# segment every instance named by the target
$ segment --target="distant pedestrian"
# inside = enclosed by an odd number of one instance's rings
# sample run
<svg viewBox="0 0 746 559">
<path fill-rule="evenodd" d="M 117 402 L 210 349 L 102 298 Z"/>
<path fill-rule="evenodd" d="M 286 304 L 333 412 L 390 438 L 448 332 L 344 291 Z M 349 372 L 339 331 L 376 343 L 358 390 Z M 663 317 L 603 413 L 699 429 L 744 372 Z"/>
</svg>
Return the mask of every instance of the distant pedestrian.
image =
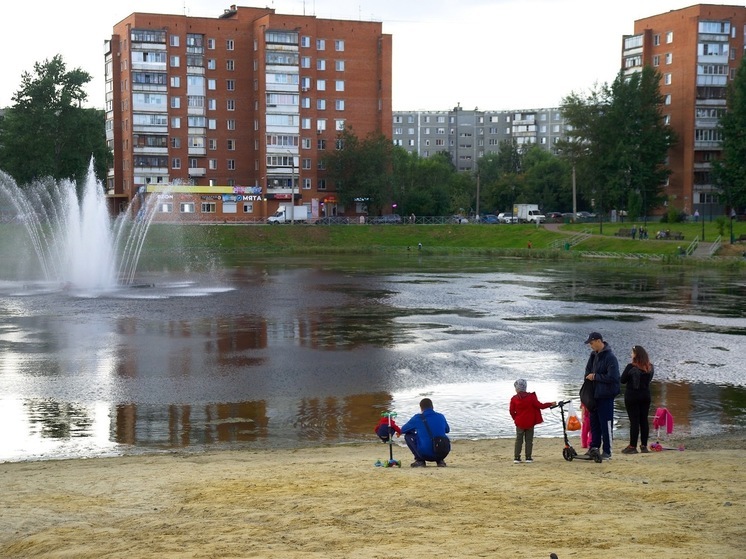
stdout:
<svg viewBox="0 0 746 559">
<path fill-rule="evenodd" d="M 695 210 L 694 217 L 695 222 L 698 222 L 699 217 L 699 213 L 698 210 Z"/>
<path fill-rule="evenodd" d="M 528 249 L 532 249 L 532 242 L 529 240 L 527 245 Z"/>
</svg>

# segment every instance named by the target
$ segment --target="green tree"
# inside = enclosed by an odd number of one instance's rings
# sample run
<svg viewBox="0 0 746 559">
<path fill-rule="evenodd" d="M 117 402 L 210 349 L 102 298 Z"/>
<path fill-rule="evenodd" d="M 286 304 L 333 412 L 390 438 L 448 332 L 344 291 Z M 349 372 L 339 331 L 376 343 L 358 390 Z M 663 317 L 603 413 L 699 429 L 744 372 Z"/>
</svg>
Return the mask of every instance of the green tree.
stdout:
<svg viewBox="0 0 746 559">
<path fill-rule="evenodd" d="M 354 134 L 352 128 L 348 127 L 337 135 L 337 144 L 340 149 L 326 153 L 322 159 L 327 169 L 327 176 L 335 185 L 339 198 L 343 205 L 352 207 L 359 200 L 365 201 L 370 215 L 379 215 L 386 208 L 395 203 L 393 187 L 393 146 L 390 140 L 381 134 L 374 133 L 361 140 Z"/>
<path fill-rule="evenodd" d="M 112 157 L 106 145 L 104 111 L 81 108 L 86 96 L 83 87 L 92 79 L 89 74 L 80 69 L 68 71 L 60 54 L 49 60 L 34 64 L 34 73 L 24 72 L 20 88 L 12 98 L 14 103 L 6 112 L 5 117 L 0 124 L 0 167 L 14 177 L 19 184 L 25 184 L 39 178 L 70 179 L 76 180 L 78 185 L 83 184 L 91 157 L 94 157 L 97 177 L 103 182 Z"/>
<path fill-rule="evenodd" d="M 729 86 L 727 97 L 727 110 L 719 122 L 719 126 L 722 136 L 722 151 L 721 158 L 713 164 L 713 178 L 724 194 L 728 205 L 732 208 L 743 208 L 746 204 L 746 57 L 743 57 L 735 77 Z"/>
<path fill-rule="evenodd" d="M 452 205 L 451 198 L 451 185 L 455 171 L 447 153 L 443 152 L 434 155 L 428 158 L 423 158 L 415 153 L 410 154 L 402 148 L 394 147 L 394 174 L 395 196 L 403 215 L 432 216 L 444 215 L 451 212 Z"/>
</svg>

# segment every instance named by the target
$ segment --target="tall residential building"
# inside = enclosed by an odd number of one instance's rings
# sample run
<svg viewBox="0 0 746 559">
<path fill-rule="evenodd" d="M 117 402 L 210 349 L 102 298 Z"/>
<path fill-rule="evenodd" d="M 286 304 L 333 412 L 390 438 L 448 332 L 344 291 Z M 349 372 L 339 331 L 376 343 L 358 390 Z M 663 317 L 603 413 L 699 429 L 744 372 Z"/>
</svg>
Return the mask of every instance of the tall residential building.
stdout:
<svg viewBox="0 0 746 559">
<path fill-rule="evenodd" d="M 667 122 L 678 135 L 678 143 L 670 150 L 668 165 L 672 172 L 666 187 L 669 204 L 691 214 L 698 210 L 701 215 L 720 215 L 725 208 L 711 177 L 712 162 L 721 155 L 721 137 L 717 127 L 719 119 L 726 111 L 726 88 L 733 79 L 744 54 L 744 34 L 746 30 L 746 7 L 700 4 L 634 21 L 634 34 L 623 38 L 622 61 L 625 73 L 639 72 L 644 65 L 650 65 L 662 73 L 661 92 L 665 99 L 664 114 Z"/>
<path fill-rule="evenodd" d="M 328 150 L 335 149 L 337 132 L 349 126 L 359 138 L 374 132 L 391 137 L 391 81 L 392 41 L 379 22 L 321 19 L 311 16 L 276 14 L 274 9 L 232 6 L 217 18 L 141 13 L 134 13 L 115 25 L 106 50 L 106 134 L 115 159 L 106 184 L 113 211 L 122 211 L 127 203 L 176 184 L 159 207 L 159 218 L 246 222 L 270 216 L 282 202 L 308 206 L 311 215 L 333 215 L 340 212 L 355 213 L 363 208 L 341 208 L 320 157 Z"/>
<path fill-rule="evenodd" d="M 514 140 L 519 146 L 536 145 L 552 152 L 557 140 L 566 136 L 566 124 L 559 108 L 493 111 L 466 110 L 458 105 L 450 111 L 397 111 L 393 113 L 393 123 L 392 136 L 394 144 L 402 147 L 411 153 L 415 152 L 424 158 L 446 150 L 459 171 L 475 171 L 478 160 L 488 154 L 498 152 L 500 143 L 506 140 Z"/>
</svg>

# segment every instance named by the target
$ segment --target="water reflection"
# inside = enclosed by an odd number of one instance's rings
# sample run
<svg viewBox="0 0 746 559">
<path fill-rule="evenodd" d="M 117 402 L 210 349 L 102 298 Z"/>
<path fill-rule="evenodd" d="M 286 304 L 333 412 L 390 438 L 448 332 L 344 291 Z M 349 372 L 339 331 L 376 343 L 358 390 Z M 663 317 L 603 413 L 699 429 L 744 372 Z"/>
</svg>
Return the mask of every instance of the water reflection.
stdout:
<svg viewBox="0 0 746 559">
<path fill-rule="evenodd" d="M 135 289 L 94 299 L 57 291 L 31 295 L 20 286 L 0 283 L 0 461 L 230 446 L 269 448 L 374 440 L 373 428 L 383 410 L 396 410 L 404 421 L 417 410 L 418 401 L 427 394 L 448 417 L 456 438 L 512 437 L 513 426 L 506 410 L 515 378 L 524 377 L 542 400 L 576 397 L 588 349 L 582 343 L 590 329 L 604 332 L 623 363 L 632 344 L 645 344 L 656 363 L 657 378 L 653 386 L 654 406 L 666 406 L 674 415 L 677 430 L 703 435 L 746 426 L 746 377 L 741 362 L 746 350 L 743 321 L 746 298 L 743 278 L 726 270 L 661 271 L 657 276 L 643 270 L 594 265 L 540 266 L 533 262 L 481 262 L 477 271 L 413 270 L 409 261 L 405 272 L 363 271 L 345 261 L 317 266 L 304 262 L 268 261 L 183 280 L 171 273 L 146 277 L 151 289 Z M 539 436 L 561 435 L 560 415 L 548 412 Z M 617 438 L 628 428 L 621 397 L 617 402 Z"/>
</svg>

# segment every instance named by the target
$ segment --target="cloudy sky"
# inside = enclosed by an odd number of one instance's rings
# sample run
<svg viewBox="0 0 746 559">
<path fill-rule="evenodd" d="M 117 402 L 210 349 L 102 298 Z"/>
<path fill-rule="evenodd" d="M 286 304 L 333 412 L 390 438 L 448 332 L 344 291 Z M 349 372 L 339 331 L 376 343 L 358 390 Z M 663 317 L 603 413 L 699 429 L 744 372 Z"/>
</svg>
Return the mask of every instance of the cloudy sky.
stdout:
<svg viewBox="0 0 746 559">
<path fill-rule="evenodd" d="M 219 2 L 204 0 L 120 0 L 112 2 L 97 0 L 35 0 L 27 4 L 13 0 L 2 7 L 0 22 L 0 107 L 9 106 L 24 71 L 32 72 L 34 64 L 61 54 L 68 69 L 81 68 L 94 76 L 88 88 L 89 106 L 104 108 L 103 44 L 111 35 L 113 25 L 133 12 L 180 14 L 203 17 L 217 17 L 234 2 L 240 6 L 270 6 L 280 13 L 314 15 L 325 18 L 383 21 L 383 31 L 393 36 L 393 110 L 447 110 L 455 106 L 495 110 L 554 107 L 569 93 L 587 91 L 597 83 L 611 82 L 619 69 L 622 35 L 633 33 L 634 20 L 693 5 L 693 1 L 657 0 L 598 1 L 594 0 L 253 0 Z M 741 2 L 725 1 L 709 3 L 745 5 Z"/>
</svg>

